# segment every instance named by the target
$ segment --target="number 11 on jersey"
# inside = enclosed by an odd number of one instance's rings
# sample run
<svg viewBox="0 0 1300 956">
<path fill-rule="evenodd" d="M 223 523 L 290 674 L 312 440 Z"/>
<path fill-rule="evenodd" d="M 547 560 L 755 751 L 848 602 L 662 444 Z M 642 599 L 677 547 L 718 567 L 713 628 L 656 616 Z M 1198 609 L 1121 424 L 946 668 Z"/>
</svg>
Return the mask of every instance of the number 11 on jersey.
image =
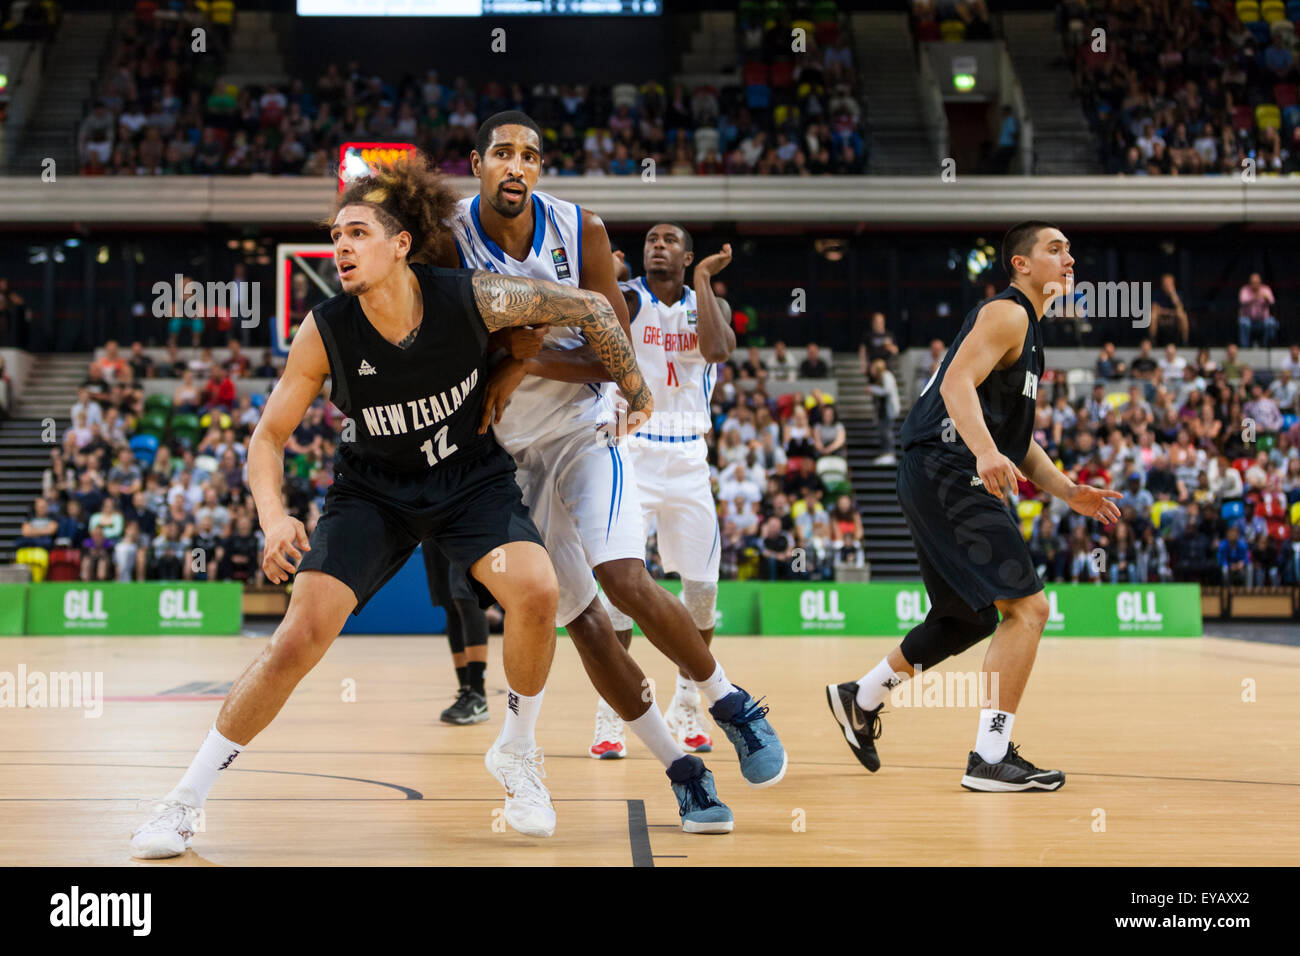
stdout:
<svg viewBox="0 0 1300 956">
<path fill-rule="evenodd" d="M 673 362 L 669 361 L 667 364 L 667 380 L 666 385 L 669 387 L 675 387 L 679 386 L 678 378 L 675 370 L 675 366 Z"/>
<path fill-rule="evenodd" d="M 426 454 L 429 466 L 435 466 L 440 460 L 444 460 L 458 450 L 458 446 L 454 444 L 447 446 L 446 439 L 449 428 L 445 425 L 436 432 L 435 438 L 427 440 L 419 449 Z M 437 451 L 435 455 L 434 445 L 435 439 L 437 443 Z"/>
</svg>

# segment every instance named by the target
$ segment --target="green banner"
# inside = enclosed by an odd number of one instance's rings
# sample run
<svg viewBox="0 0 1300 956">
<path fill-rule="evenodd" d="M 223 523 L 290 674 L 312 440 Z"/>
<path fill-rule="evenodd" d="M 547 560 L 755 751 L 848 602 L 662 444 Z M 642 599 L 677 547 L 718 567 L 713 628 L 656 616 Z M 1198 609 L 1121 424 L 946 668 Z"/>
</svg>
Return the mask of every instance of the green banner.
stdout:
<svg viewBox="0 0 1300 956">
<path fill-rule="evenodd" d="M 120 636 L 198 635 L 239 635 L 242 624 L 242 585 L 238 582 L 158 582 L 121 583 L 42 583 L 29 586 L 27 600 L 27 633 L 35 635 L 98 634 Z"/>
<path fill-rule="evenodd" d="M 22 636 L 25 632 L 25 622 L 26 592 L 29 585 L 20 583 L 0 583 L 0 636 Z"/>
<path fill-rule="evenodd" d="M 794 635 L 817 634 L 863 636 L 902 636 L 922 621 L 929 610 L 929 598 L 921 582 L 826 583 L 763 582 L 761 593 L 762 634 L 769 635 Z M 1198 637 L 1203 634 L 1198 584 L 1117 585 L 1109 584 L 1048 584 L 1046 590 L 1050 610 L 1044 636 L 1120 637 L 1125 636 Z"/>
<path fill-rule="evenodd" d="M 751 636 L 760 634 L 759 594 L 765 583 L 754 581 L 721 581 L 719 585 L 715 618 L 715 633 L 719 635 L 736 636 Z M 681 580 L 659 580 L 659 584 L 675 596 L 681 593 Z M 643 633 L 638 626 L 634 626 L 634 634 L 639 635 Z"/>
</svg>

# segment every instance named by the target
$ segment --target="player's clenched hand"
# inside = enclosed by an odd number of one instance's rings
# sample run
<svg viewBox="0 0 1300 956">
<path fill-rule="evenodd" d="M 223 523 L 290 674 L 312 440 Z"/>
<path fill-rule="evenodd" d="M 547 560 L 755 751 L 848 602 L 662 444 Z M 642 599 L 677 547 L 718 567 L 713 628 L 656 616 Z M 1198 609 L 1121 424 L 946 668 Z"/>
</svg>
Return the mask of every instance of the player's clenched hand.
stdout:
<svg viewBox="0 0 1300 956">
<path fill-rule="evenodd" d="M 521 361 L 535 356 L 539 353 L 548 330 L 548 326 L 526 327 L 512 327 L 507 334 L 507 347 L 512 358 Z"/>
<path fill-rule="evenodd" d="M 521 382 L 524 376 L 524 364 L 519 360 L 508 358 L 502 361 L 493 369 L 488 378 L 484 393 L 481 418 L 478 433 L 483 435 L 490 425 L 499 423 L 502 414 L 509 403 L 511 395 Z"/>
<path fill-rule="evenodd" d="M 1004 502 L 1009 501 L 1018 486 L 1018 482 L 1027 480 L 1015 464 L 1008 458 L 999 452 L 994 451 L 979 456 L 976 463 L 977 471 L 985 489 Z"/>
<path fill-rule="evenodd" d="M 1065 499 L 1072 510 L 1089 517 L 1094 517 L 1106 524 L 1117 522 L 1121 515 L 1119 508 L 1110 499 L 1123 497 L 1119 490 L 1100 489 L 1084 484 L 1078 484 Z"/>
<path fill-rule="evenodd" d="M 290 515 L 286 515 L 264 530 L 265 545 L 262 569 L 268 581 L 275 584 L 285 581 L 296 572 L 297 564 L 302 560 L 302 552 L 310 551 L 308 536 L 302 523 Z"/>
</svg>

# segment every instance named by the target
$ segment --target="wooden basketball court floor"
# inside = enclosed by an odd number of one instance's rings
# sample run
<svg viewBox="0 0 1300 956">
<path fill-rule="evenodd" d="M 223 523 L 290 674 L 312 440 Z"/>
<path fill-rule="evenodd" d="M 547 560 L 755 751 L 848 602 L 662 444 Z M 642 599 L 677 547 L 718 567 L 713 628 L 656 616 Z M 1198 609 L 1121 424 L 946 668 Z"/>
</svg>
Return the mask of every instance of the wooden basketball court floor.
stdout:
<svg viewBox="0 0 1300 956">
<path fill-rule="evenodd" d="M 217 782 L 191 853 L 152 865 L 1214 865 L 1293 865 L 1300 856 L 1300 647 L 1221 639 L 1045 639 L 1012 735 L 1031 761 L 1067 772 L 1066 786 L 1056 793 L 989 794 L 966 792 L 958 784 L 975 733 L 972 707 L 886 707 L 880 772 L 869 775 L 854 759 L 825 706 L 824 684 L 859 677 L 893 645 L 893 639 L 717 638 L 714 648 L 732 680 L 766 700 L 791 758 L 785 781 L 762 791 L 744 785 L 731 747 L 715 727 L 715 752 L 705 757 L 737 819 L 733 835 L 684 835 L 664 772 L 634 738 L 624 761 L 588 759 L 595 698 L 569 640 L 560 638 L 538 732 L 559 823 L 552 839 L 521 837 L 498 818 L 503 792 L 483 768 L 482 755 L 496 735 L 502 706 L 499 638 L 492 638 L 488 679 L 493 721 L 468 728 L 442 726 L 436 716 L 453 698 L 454 681 L 445 637 L 341 637 L 271 725 Z M 103 671 L 103 716 L 87 719 L 79 709 L 0 709 L 0 865 L 129 865 L 128 838 L 148 803 L 176 783 L 214 718 L 226 687 L 261 647 L 265 638 L 25 638 L 0 641 L 0 671 Z M 632 651 L 669 698 L 674 669 L 640 637 Z M 982 645 L 947 663 L 944 670 L 979 670 Z"/>
</svg>

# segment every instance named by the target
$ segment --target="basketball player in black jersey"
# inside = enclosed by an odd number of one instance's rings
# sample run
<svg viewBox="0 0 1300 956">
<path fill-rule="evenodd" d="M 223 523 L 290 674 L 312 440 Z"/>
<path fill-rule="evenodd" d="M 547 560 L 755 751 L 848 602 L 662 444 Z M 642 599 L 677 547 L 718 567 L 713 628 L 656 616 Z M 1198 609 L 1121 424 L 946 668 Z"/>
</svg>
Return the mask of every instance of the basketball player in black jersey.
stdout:
<svg viewBox="0 0 1300 956">
<path fill-rule="evenodd" d="M 1028 480 L 1083 515 L 1109 523 L 1119 520 L 1118 492 L 1075 484 L 1058 469 L 1032 437 L 1038 384 L 1045 366 L 1041 317 L 1048 302 L 1073 285 L 1073 262 L 1066 237 L 1051 223 L 1032 221 L 1013 226 L 1003 241 L 1003 261 L 1012 282 L 1005 291 L 980 303 L 966 318 L 948 353 L 903 424 L 904 455 L 898 469 L 898 497 L 914 540 L 931 607 L 925 621 L 907 634 L 900 645 L 859 681 L 827 686 L 828 703 L 857 759 L 871 772 L 881 766 L 874 742 L 880 735 L 880 712 L 891 690 L 920 669 L 930 669 L 992 634 L 981 677 L 981 688 L 997 688 L 997 700 L 982 700 L 977 739 L 961 782 L 967 789 L 993 792 L 1060 789 L 1064 773 L 1040 770 L 1020 755 L 1009 737 L 1050 608 L 1011 503 L 1019 481 Z"/>
<path fill-rule="evenodd" d="M 520 323 L 577 326 L 636 407 L 651 412 L 654 405 L 612 307 L 598 294 L 537 280 L 429 266 L 449 237 L 443 224 L 455 203 L 455 192 L 417 157 L 381 168 L 337 197 L 330 233 L 343 292 L 309 312 L 292 342 L 288 362 L 249 443 L 249 481 L 265 536 L 264 573 L 275 584 L 296 575 L 289 609 L 268 644 L 234 684 L 208 736 L 184 777 L 131 839 L 134 857 L 157 858 L 179 855 L 189 846 L 199 811 L 217 777 L 282 708 L 294 688 L 327 650 L 345 623 L 405 563 L 419 541 L 431 537 L 486 603 L 494 596 L 505 610 L 504 665 L 509 693 L 503 729 L 486 756 L 487 769 L 506 788 L 505 820 L 522 834 L 550 836 L 556 816 L 539 770 L 543 755 L 534 740 L 535 724 L 554 650 L 557 585 L 553 567 L 520 497 L 513 460 L 491 437 L 478 434 L 489 332 Z M 332 402 L 356 422 L 355 441 L 340 444 L 336 474 L 311 540 L 282 504 L 283 446 L 329 377 Z"/>
</svg>

